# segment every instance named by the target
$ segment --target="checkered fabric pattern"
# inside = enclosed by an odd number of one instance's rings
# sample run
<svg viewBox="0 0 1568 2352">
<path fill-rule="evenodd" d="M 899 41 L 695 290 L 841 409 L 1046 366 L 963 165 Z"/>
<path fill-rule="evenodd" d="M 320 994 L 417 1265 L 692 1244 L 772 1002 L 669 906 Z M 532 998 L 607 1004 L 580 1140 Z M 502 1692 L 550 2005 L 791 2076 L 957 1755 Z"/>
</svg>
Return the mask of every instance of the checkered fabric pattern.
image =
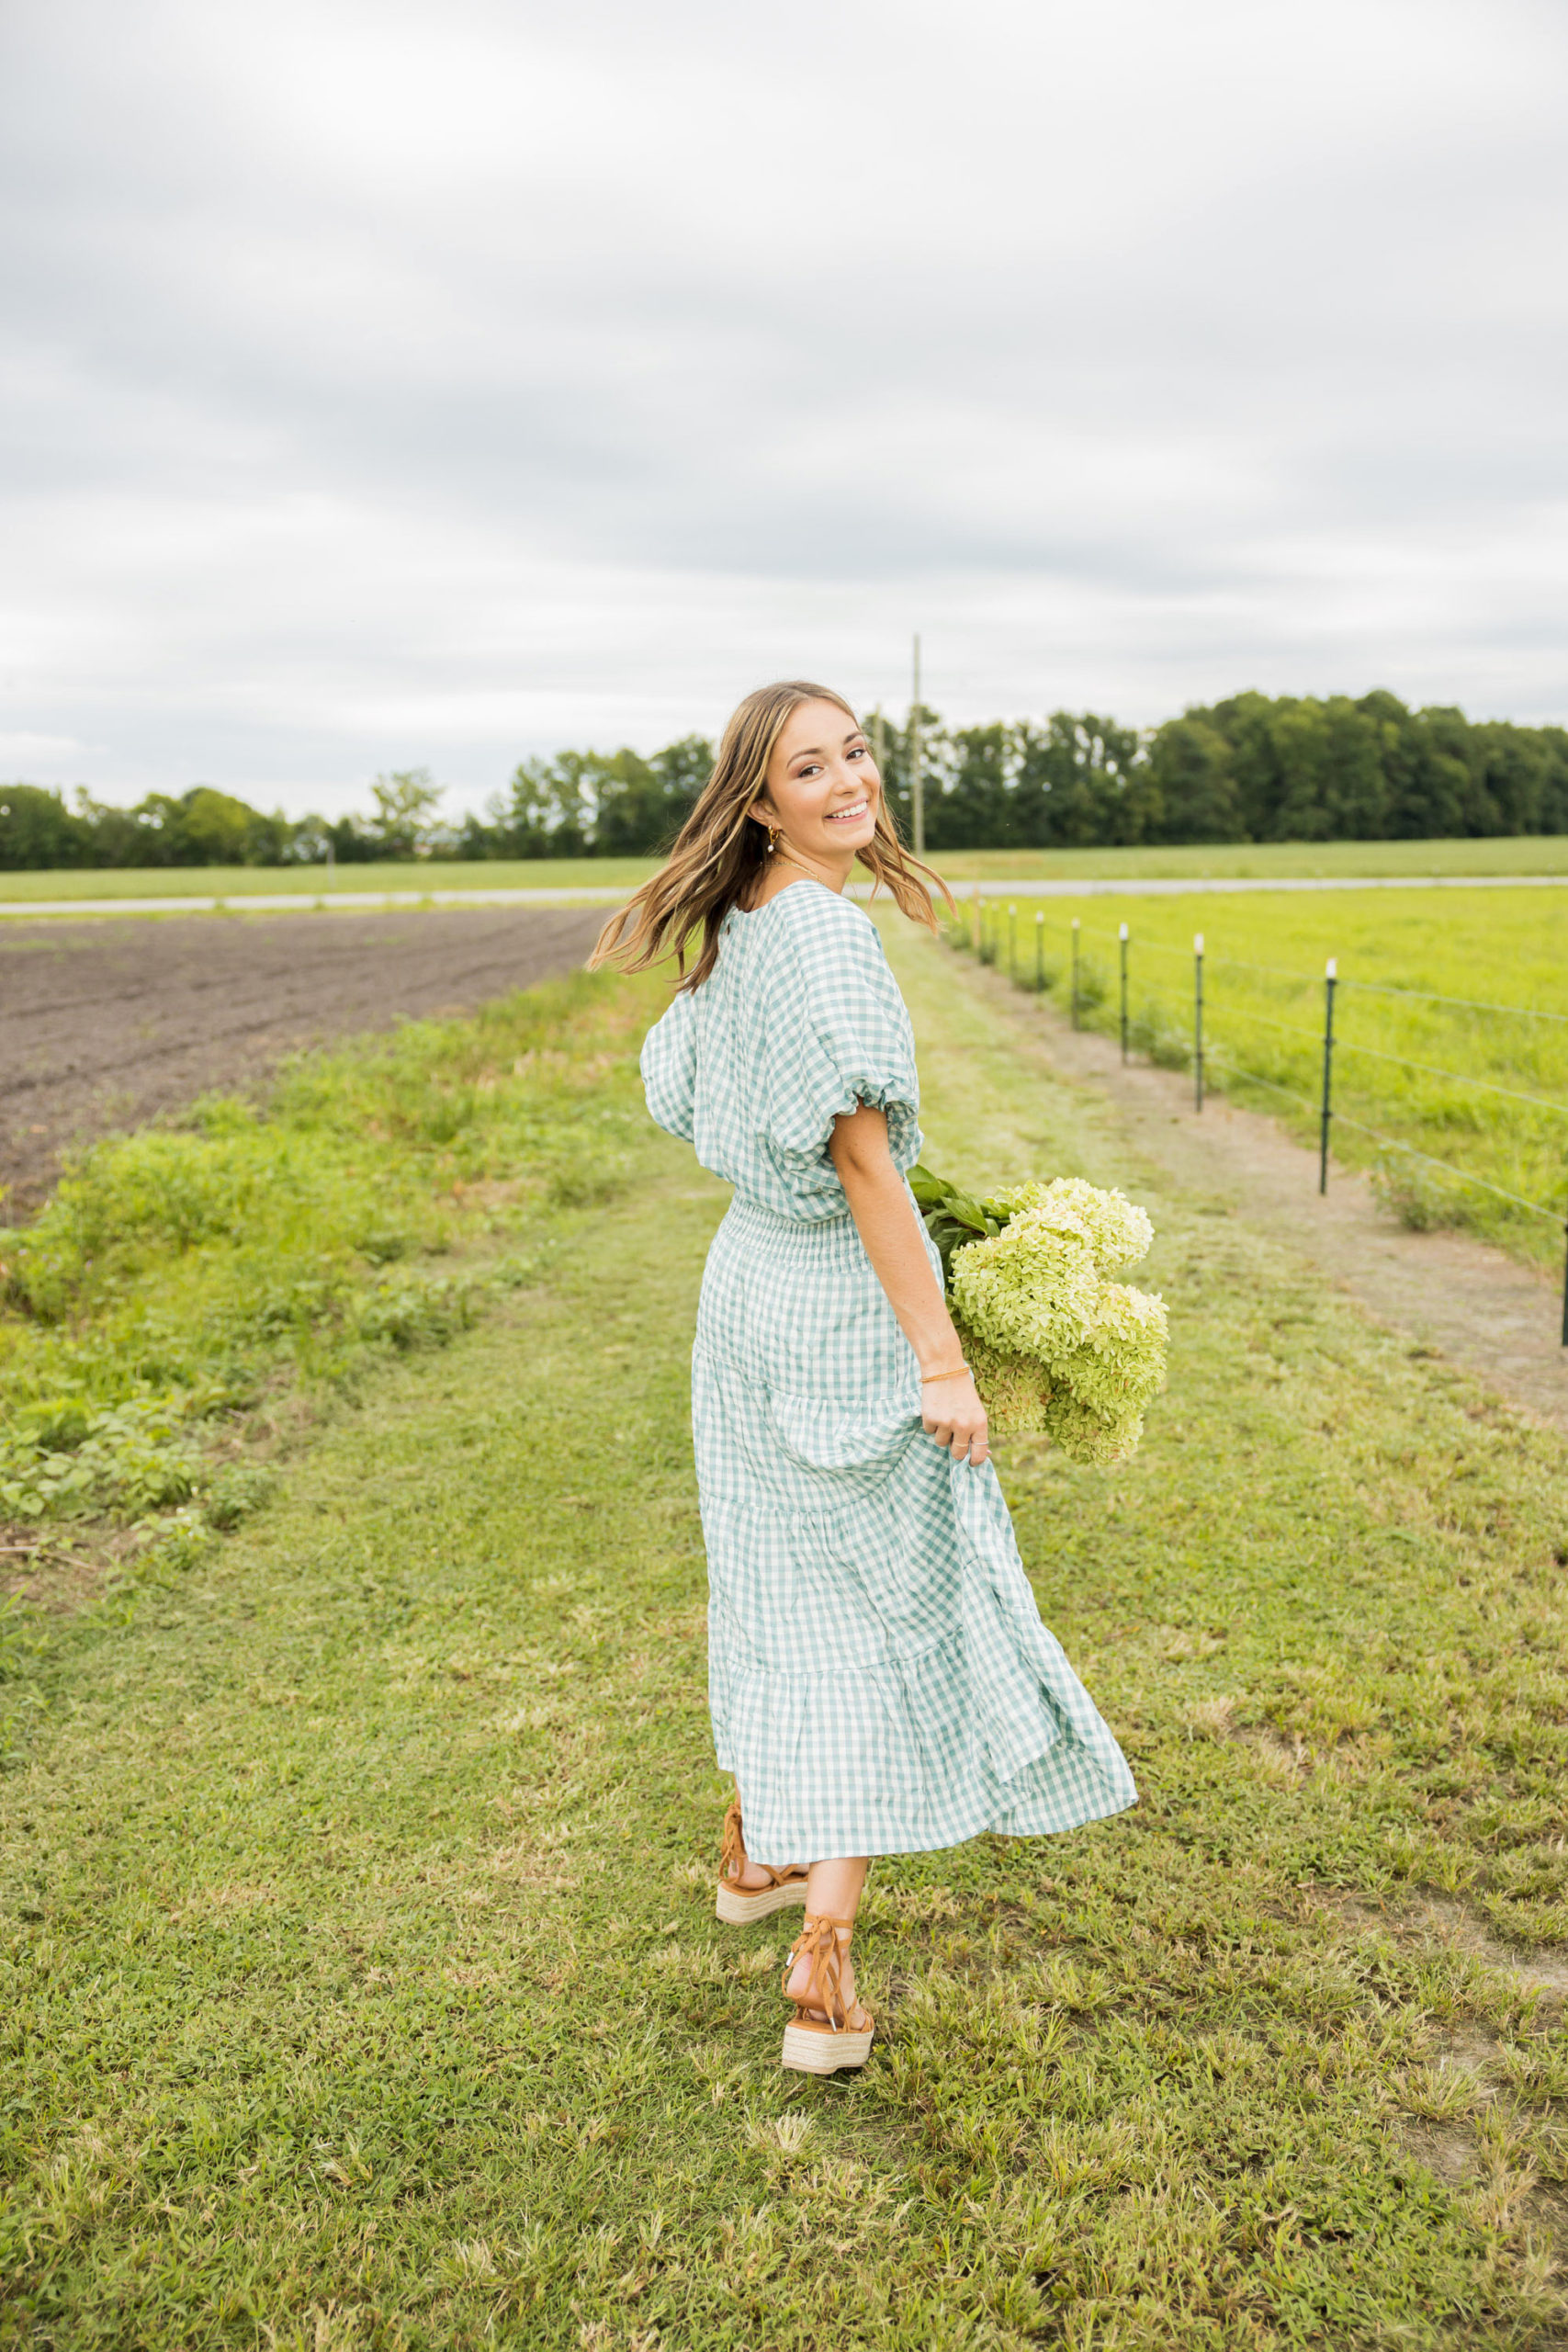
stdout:
<svg viewBox="0 0 1568 2352">
<path fill-rule="evenodd" d="M 994 1468 L 956 1464 L 922 1433 L 918 1365 L 865 1254 L 826 1148 L 835 1117 L 867 1101 L 886 1111 L 895 1162 L 905 1170 L 919 1158 L 918 1085 L 909 1023 L 873 922 L 853 903 L 803 880 L 755 912 L 728 915 L 716 968 L 699 990 L 679 997 L 647 1038 L 641 1065 L 651 1114 L 737 1189 L 706 1261 L 694 1352 L 694 1431 L 710 1578 L 710 1696 L 718 1760 L 739 1781 L 750 1854 L 770 1863 L 945 1848 L 987 1828 L 1016 1835 L 1063 1831 L 1132 1805 L 1137 1796 L 1124 1758 L 1035 1607 Z"/>
</svg>

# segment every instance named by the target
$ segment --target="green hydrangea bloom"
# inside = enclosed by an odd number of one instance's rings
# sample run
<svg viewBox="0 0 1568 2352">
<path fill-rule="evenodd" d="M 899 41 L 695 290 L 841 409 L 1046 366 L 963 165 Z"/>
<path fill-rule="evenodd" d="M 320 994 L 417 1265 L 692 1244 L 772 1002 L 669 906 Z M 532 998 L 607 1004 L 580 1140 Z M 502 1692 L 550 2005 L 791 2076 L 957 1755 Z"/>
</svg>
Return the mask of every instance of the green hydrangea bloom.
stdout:
<svg viewBox="0 0 1568 2352">
<path fill-rule="evenodd" d="M 1135 1450 L 1144 1431 L 1141 1413 L 1112 1420 L 1101 1419 L 1063 1387 L 1054 1392 L 1045 1411 L 1044 1431 L 1071 1460 L 1099 1467 L 1109 1467 L 1128 1458 Z"/>
<path fill-rule="evenodd" d="M 1048 1377 L 1036 1359 L 995 1350 L 965 1326 L 960 1315 L 953 1317 L 963 1349 L 986 1407 L 989 1430 L 994 1438 L 1046 1434 L 1046 1409 L 1052 1387 Z"/>
<path fill-rule="evenodd" d="M 1139 1442 L 1145 1408 L 1166 1380 L 1167 1314 L 1163 1300 L 1110 1278 L 1145 1255 L 1154 1238 L 1147 1214 L 1117 1191 L 1105 1192 L 1077 1178 L 1013 1187 L 987 1204 L 1010 1219 L 999 1234 L 964 1245 L 952 1258 L 952 1302 L 996 1435 L 1047 1434 L 1075 1460 L 1107 1464 L 1126 1458 Z"/>
<path fill-rule="evenodd" d="M 1153 1227 L 1146 1211 L 1128 1199 L 1119 1188 L 1100 1189 L 1079 1178 L 1062 1178 L 1048 1182 L 1032 1181 L 996 1194 L 992 1205 L 1016 1219 L 1022 1214 L 1049 1217 L 1069 1213 L 1088 1239 L 1099 1273 L 1111 1276 L 1142 1261 L 1153 1244 Z"/>
</svg>

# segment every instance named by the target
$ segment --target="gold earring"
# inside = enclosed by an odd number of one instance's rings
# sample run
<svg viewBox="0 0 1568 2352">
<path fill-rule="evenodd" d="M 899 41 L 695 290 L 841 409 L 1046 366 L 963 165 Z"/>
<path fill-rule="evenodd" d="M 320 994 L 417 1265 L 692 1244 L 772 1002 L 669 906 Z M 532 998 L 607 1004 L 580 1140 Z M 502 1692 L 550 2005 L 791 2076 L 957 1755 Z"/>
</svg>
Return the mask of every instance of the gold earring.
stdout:
<svg viewBox="0 0 1568 2352">
<path fill-rule="evenodd" d="M 769 824 L 767 828 L 768 837 L 768 851 L 771 855 L 776 852 L 779 835 L 778 829 Z"/>
</svg>

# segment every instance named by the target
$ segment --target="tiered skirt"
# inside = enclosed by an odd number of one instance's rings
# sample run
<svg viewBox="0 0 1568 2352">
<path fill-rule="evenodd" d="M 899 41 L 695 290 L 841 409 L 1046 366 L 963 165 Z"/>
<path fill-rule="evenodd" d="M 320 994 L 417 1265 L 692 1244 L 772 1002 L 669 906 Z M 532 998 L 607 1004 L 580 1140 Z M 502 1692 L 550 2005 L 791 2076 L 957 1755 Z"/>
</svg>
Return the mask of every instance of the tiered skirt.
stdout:
<svg viewBox="0 0 1568 2352">
<path fill-rule="evenodd" d="M 956 1463 L 921 1430 L 918 1366 L 848 1215 L 817 1223 L 794 1222 L 737 1198 L 715 1236 L 704 1280 L 694 1354 L 694 1431 L 709 1574 L 709 1694 L 719 1764 L 737 1777 L 751 1856 L 770 1863 L 945 1848 L 988 1829 L 1014 1836 L 1061 1832 L 1133 1805 L 1136 1788 L 1117 1743 L 1037 1611 L 994 1467 Z"/>
</svg>

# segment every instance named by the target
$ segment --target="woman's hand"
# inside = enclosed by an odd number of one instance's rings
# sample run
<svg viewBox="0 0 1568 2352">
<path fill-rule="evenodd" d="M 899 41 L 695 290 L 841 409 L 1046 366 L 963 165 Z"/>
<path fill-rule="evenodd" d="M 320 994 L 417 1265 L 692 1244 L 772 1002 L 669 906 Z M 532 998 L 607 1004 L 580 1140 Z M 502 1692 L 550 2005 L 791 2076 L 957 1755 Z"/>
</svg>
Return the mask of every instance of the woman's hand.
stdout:
<svg viewBox="0 0 1568 2352">
<path fill-rule="evenodd" d="M 969 1371 L 960 1370 L 921 1383 L 922 1426 L 940 1446 L 950 1451 L 956 1461 L 967 1460 L 972 1466 L 979 1466 L 989 1459 L 987 1415 Z"/>
</svg>

